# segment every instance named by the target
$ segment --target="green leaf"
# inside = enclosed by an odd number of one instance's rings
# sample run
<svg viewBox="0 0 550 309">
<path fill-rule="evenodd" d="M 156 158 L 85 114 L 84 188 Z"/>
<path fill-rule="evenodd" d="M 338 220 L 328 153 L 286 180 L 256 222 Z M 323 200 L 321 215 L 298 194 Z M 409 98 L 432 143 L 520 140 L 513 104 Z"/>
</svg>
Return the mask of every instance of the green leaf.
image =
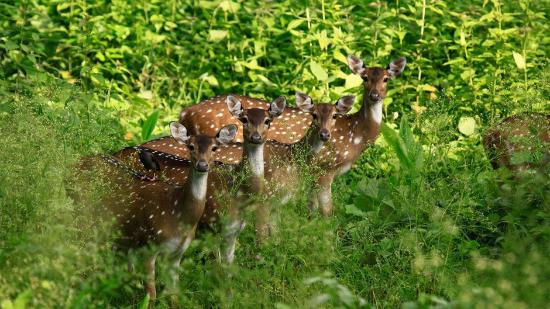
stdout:
<svg viewBox="0 0 550 309">
<path fill-rule="evenodd" d="M 358 208 L 355 205 L 351 204 L 350 204 L 345 206 L 345 213 L 351 215 L 357 216 L 362 218 L 367 217 L 367 213 L 364 212 Z"/>
<path fill-rule="evenodd" d="M 359 75 L 355 74 L 352 73 L 352 74 L 347 75 L 345 79 L 345 84 L 344 88 L 347 89 L 354 88 L 362 85 L 363 84 L 363 80 Z"/>
<path fill-rule="evenodd" d="M 310 64 L 310 69 L 312 73 L 317 79 L 321 81 L 325 81 L 328 79 L 328 75 L 321 65 L 316 62 L 313 62 L 313 60 Z"/>
<path fill-rule="evenodd" d="M 472 117 L 461 117 L 459 121 L 458 128 L 459 131 L 463 134 L 467 136 L 469 136 L 475 133 L 475 129 L 476 123 L 474 118 Z"/>
<path fill-rule="evenodd" d="M 287 26 L 287 30 L 291 30 L 296 28 L 301 25 L 304 21 L 303 19 L 298 19 L 291 21 Z"/>
<path fill-rule="evenodd" d="M 324 30 L 317 34 L 317 39 L 321 50 L 326 50 L 330 42 L 330 40 L 328 39 L 326 30 Z"/>
<path fill-rule="evenodd" d="M 240 7 L 240 4 L 229 0 L 225 0 L 221 2 L 219 6 L 224 12 L 228 12 L 228 11 L 232 12 L 236 12 Z"/>
<path fill-rule="evenodd" d="M 521 54 L 514 52 L 512 53 L 513 57 L 516 64 L 517 68 L 521 70 L 525 70 L 526 68 L 526 63 L 525 59 Z"/>
<path fill-rule="evenodd" d="M 153 130 L 156 125 L 159 115 L 159 111 L 157 110 L 150 114 L 145 121 L 142 126 L 142 130 L 141 134 L 143 140 L 148 140 L 151 136 Z"/>
<path fill-rule="evenodd" d="M 217 42 L 222 40 L 228 36 L 228 31 L 226 30 L 209 30 L 209 35 L 208 40 L 211 41 Z"/>
<path fill-rule="evenodd" d="M 149 294 L 146 294 L 144 298 L 142 300 L 138 305 L 137 308 L 140 309 L 147 309 L 149 306 L 150 301 L 150 297 Z"/>
</svg>

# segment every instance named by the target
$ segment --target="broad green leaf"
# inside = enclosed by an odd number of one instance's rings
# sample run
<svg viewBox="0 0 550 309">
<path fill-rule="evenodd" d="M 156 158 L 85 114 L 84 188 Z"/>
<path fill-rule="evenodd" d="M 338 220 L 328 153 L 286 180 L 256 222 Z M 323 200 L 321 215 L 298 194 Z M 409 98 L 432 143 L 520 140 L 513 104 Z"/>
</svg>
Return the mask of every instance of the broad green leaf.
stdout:
<svg viewBox="0 0 550 309">
<path fill-rule="evenodd" d="M 228 35 L 228 31 L 226 30 L 209 30 L 209 38 L 208 36 L 209 41 L 213 41 L 215 42 L 220 41 L 227 37 Z"/>
<path fill-rule="evenodd" d="M 292 20 L 287 26 L 287 30 L 291 30 L 296 28 L 301 25 L 304 21 L 303 19 L 295 19 L 297 20 Z"/>
<path fill-rule="evenodd" d="M 347 89 L 354 88 L 362 85 L 363 84 L 363 80 L 359 75 L 355 74 L 352 73 L 352 74 L 347 75 L 345 79 L 345 84 L 344 88 Z"/>
<path fill-rule="evenodd" d="M 219 83 L 215 76 L 211 75 L 207 74 L 209 73 L 204 73 L 206 74 L 201 75 L 200 78 L 205 81 L 212 86 L 216 86 L 215 87 L 219 86 Z"/>
<path fill-rule="evenodd" d="M 317 39 L 321 50 L 326 50 L 330 42 L 330 40 L 328 39 L 326 30 L 324 30 L 317 34 Z"/>
<path fill-rule="evenodd" d="M 347 57 L 343 55 L 340 51 L 336 50 L 335 49 L 333 56 L 334 54 L 334 59 L 335 59 L 347 65 Z"/>
<path fill-rule="evenodd" d="M 224 12 L 228 12 L 228 11 L 232 12 L 236 12 L 240 7 L 240 4 L 229 0 L 225 0 L 221 2 L 219 6 Z"/>
<path fill-rule="evenodd" d="M 515 52 L 513 52 L 513 57 L 516 64 L 517 68 L 521 70 L 525 70 L 526 66 L 526 62 L 524 57 L 520 54 Z"/>
<path fill-rule="evenodd" d="M 149 139 L 158 120 L 159 115 L 159 111 L 157 110 L 150 114 L 144 122 L 142 126 L 142 130 L 141 132 L 142 138 L 144 141 Z"/>
<path fill-rule="evenodd" d="M 417 88 L 417 90 L 421 91 L 436 92 L 437 90 L 437 88 L 431 85 L 425 84 L 421 85 L 420 84 Z"/>
<path fill-rule="evenodd" d="M 354 215 L 360 217 L 367 217 L 367 214 L 352 204 L 349 204 L 345 206 L 345 213 L 350 215 Z"/>
<path fill-rule="evenodd" d="M 145 40 L 147 41 L 155 44 L 160 43 L 165 40 L 165 36 L 154 33 L 150 31 L 146 31 L 145 36 Z"/>
<path fill-rule="evenodd" d="M 467 136 L 469 136 L 475 133 L 475 129 L 476 125 L 475 119 L 472 117 L 461 117 L 459 121 L 458 128 L 459 132 Z"/>
<path fill-rule="evenodd" d="M 328 79 L 328 75 L 324 68 L 319 64 L 317 62 L 313 62 L 313 60 L 310 64 L 310 69 L 313 74 L 317 79 L 321 81 L 325 81 Z"/>
<path fill-rule="evenodd" d="M 150 297 L 149 294 L 146 294 L 145 296 L 138 305 L 137 308 L 140 309 L 147 309 L 149 306 L 150 301 Z"/>
</svg>

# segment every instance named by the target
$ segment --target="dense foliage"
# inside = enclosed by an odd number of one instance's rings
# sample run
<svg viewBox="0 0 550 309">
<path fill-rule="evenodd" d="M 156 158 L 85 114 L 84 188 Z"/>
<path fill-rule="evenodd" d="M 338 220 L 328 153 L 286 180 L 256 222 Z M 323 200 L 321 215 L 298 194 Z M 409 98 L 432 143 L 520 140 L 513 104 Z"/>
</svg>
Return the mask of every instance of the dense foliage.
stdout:
<svg viewBox="0 0 550 309">
<path fill-rule="evenodd" d="M 454 1 L 400 0 L 384 2 L 358 1 L 109 1 L 26 0 L 0 3 L 0 163 L 0 300 L 2 308 L 37 307 L 60 305 L 71 307 L 138 305 L 142 299 L 140 278 L 126 273 L 123 259 L 110 250 L 109 228 L 92 218 L 100 195 L 107 194 L 99 178 L 86 185 L 70 182 L 71 167 L 81 155 L 111 151 L 167 133 L 166 124 L 184 107 L 216 94 L 231 92 L 269 98 L 281 95 L 291 98 L 296 90 L 307 92 L 316 100 L 333 100 L 344 94 L 361 95 L 361 80 L 349 71 L 345 58 L 349 53 L 361 56 L 368 65 L 386 66 L 390 60 L 403 55 L 409 60 L 403 76 L 391 81 L 389 95 L 385 102 L 386 127 L 376 146 L 368 150 L 350 173 L 335 182 L 336 212 L 334 218 L 308 220 L 303 199 L 284 208 L 278 233 L 262 249 L 255 246 L 253 229 L 248 227 L 240 241 L 236 266 L 222 266 L 212 258 L 216 251 L 216 236 L 206 235 L 194 243 L 181 269 L 181 302 L 188 307 L 315 307 L 321 304 L 336 307 L 405 307 L 450 306 L 541 307 L 549 303 L 550 183 L 543 175 L 510 181 L 505 171 L 492 171 L 480 145 L 480 134 L 497 120 L 519 111 L 550 111 L 550 71 L 547 64 L 550 51 L 550 1 Z M 85 189 L 91 193 L 83 203 L 73 201 L 66 192 Z"/>
</svg>

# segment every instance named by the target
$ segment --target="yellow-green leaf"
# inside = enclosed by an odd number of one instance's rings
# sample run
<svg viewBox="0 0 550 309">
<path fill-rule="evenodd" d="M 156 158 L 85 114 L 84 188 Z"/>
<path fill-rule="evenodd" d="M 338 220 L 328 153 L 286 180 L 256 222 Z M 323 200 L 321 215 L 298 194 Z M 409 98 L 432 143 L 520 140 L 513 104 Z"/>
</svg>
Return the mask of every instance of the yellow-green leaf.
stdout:
<svg viewBox="0 0 550 309">
<path fill-rule="evenodd" d="M 222 40 L 228 36 L 228 31 L 226 30 L 209 30 L 209 35 L 208 39 L 211 41 L 217 42 Z"/>
<path fill-rule="evenodd" d="M 466 44 L 465 32 L 464 34 L 464 29 L 461 29 L 460 38 L 460 45 L 462 46 L 466 46 L 467 42 Z"/>
<path fill-rule="evenodd" d="M 319 34 L 318 32 L 317 39 L 321 50 L 326 50 L 330 42 L 330 40 L 328 39 L 326 30 L 322 30 Z"/>
<path fill-rule="evenodd" d="M 298 27 L 299 26 L 305 21 L 301 19 L 297 19 L 292 21 L 287 25 L 287 30 L 291 30 Z"/>
<path fill-rule="evenodd" d="M 321 81 L 325 81 L 328 79 L 328 75 L 324 68 L 319 64 L 317 62 L 313 62 L 313 60 L 310 64 L 310 69 L 312 73 L 317 79 Z"/>
<path fill-rule="evenodd" d="M 361 86 L 363 82 L 362 78 L 359 75 L 355 74 L 350 74 L 346 76 L 345 81 L 345 89 L 355 88 L 356 87 Z"/>
<path fill-rule="evenodd" d="M 421 91 L 436 92 L 437 90 L 437 88 L 431 85 L 427 84 L 422 84 L 424 85 L 419 85 L 417 89 Z"/>
<path fill-rule="evenodd" d="M 226 1 L 222 1 L 219 6 L 224 12 L 231 11 L 231 12 L 235 12 L 240 8 L 240 4 L 229 0 L 224 0 Z"/>
<path fill-rule="evenodd" d="M 518 68 L 518 69 L 523 70 L 526 68 L 526 63 L 525 59 L 521 54 L 514 52 L 513 53 L 513 57 L 516 64 Z"/>
<path fill-rule="evenodd" d="M 347 65 L 348 64 L 347 59 L 347 57 L 343 55 L 340 51 L 336 50 L 333 54 L 334 58 L 335 59 Z"/>
<path fill-rule="evenodd" d="M 472 117 L 461 117 L 459 121 L 458 128 L 459 131 L 463 134 L 467 136 L 469 136 L 475 133 L 476 122 L 474 118 Z"/>
</svg>

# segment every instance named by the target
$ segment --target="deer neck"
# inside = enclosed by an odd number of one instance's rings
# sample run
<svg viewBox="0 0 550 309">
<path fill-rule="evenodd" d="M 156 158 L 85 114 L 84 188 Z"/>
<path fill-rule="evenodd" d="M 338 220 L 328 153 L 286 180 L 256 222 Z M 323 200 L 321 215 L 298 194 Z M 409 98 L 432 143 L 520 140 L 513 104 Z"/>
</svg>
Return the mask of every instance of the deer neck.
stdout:
<svg viewBox="0 0 550 309">
<path fill-rule="evenodd" d="M 248 181 L 248 186 L 252 192 L 262 192 L 264 189 L 264 143 L 260 144 L 253 144 L 245 142 L 244 147 L 245 149 L 243 155 L 242 164 L 247 164 L 249 169 L 251 173 L 250 177 Z"/>
<path fill-rule="evenodd" d="M 363 103 L 359 112 L 353 115 L 357 124 L 354 131 L 354 135 L 357 138 L 361 137 L 363 139 L 359 142 L 366 142 L 376 138 L 379 134 L 383 115 L 383 100 L 381 100 L 374 102 L 368 100 L 368 94 L 366 90 L 363 99 Z M 359 144 L 355 140 L 353 144 Z"/>
<path fill-rule="evenodd" d="M 253 177 L 264 177 L 264 144 L 258 144 L 244 143 L 245 151 L 243 161 L 247 163 Z"/>
<path fill-rule="evenodd" d="M 186 201 L 190 200 L 197 201 L 205 201 L 207 191 L 208 177 L 208 173 L 201 173 L 197 171 L 193 168 L 191 168 L 191 173 L 190 178 L 187 182 L 184 197 Z M 193 199 L 189 199 L 190 196 Z"/>
</svg>

